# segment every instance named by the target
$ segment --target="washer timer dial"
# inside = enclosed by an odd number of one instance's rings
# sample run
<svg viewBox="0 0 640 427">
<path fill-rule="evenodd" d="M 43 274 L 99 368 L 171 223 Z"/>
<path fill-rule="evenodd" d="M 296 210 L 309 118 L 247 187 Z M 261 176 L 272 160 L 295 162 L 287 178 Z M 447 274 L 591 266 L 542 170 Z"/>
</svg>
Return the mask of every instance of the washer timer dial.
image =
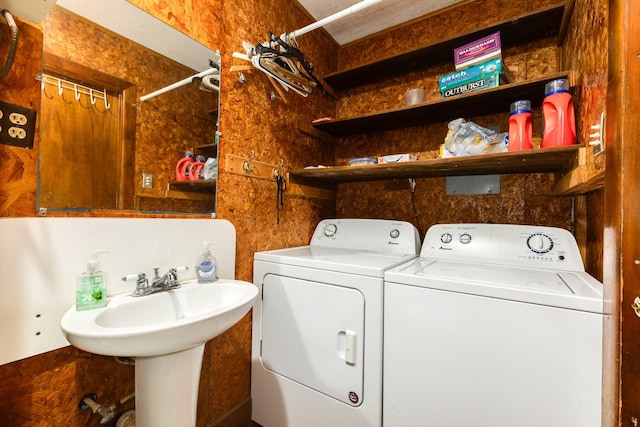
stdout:
<svg viewBox="0 0 640 427">
<path fill-rule="evenodd" d="M 337 230 L 337 226 L 335 223 L 331 223 L 327 225 L 326 225 L 323 231 L 325 236 L 328 237 L 332 237 L 336 234 Z"/>
<path fill-rule="evenodd" d="M 551 251 L 554 247 L 554 243 L 552 239 L 548 235 L 541 233 L 533 233 L 527 240 L 527 245 L 529 249 L 538 254 L 545 254 Z"/>
<path fill-rule="evenodd" d="M 452 242 L 453 238 L 451 234 L 449 233 L 445 233 L 441 235 L 440 239 L 442 243 L 447 244 Z"/>
<path fill-rule="evenodd" d="M 464 233 L 460 235 L 459 238 L 460 243 L 464 244 L 468 244 L 470 243 L 472 239 L 471 235 L 467 233 Z"/>
</svg>

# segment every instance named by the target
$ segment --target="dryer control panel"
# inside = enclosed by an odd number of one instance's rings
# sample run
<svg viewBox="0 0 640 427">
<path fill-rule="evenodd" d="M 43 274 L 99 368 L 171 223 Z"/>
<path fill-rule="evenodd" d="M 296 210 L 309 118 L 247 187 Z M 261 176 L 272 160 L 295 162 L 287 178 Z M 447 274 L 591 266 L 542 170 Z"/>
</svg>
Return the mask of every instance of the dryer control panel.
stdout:
<svg viewBox="0 0 640 427">
<path fill-rule="evenodd" d="M 421 257 L 505 265 L 555 269 L 567 271 L 585 271 L 577 243 L 573 235 L 565 229 L 551 227 L 503 224 L 439 224 L 431 227 L 427 233 L 422 248 Z"/>
<path fill-rule="evenodd" d="M 375 219 L 351 219 L 332 219 L 322 220 L 317 226 L 311 240 L 310 245 L 345 249 L 407 254 L 417 255 L 421 249 L 420 237 L 416 228 L 410 223 L 402 221 Z"/>
</svg>

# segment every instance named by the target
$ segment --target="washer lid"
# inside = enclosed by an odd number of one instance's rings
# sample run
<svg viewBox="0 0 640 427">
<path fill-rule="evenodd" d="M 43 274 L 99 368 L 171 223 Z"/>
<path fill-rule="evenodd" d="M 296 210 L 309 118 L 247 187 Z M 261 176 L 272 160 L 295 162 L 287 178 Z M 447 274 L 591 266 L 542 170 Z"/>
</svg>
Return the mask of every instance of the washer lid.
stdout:
<svg viewBox="0 0 640 427">
<path fill-rule="evenodd" d="M 385 274 L 385 281 L 390 282 L 503 299 L 601 313 L 603 312 L 603 299 L 602 284 L 584 272 L 554 271 L 475 263 L 467 263 L 420 258 L 391 270 Z"/>
<path fill-rule="evenodd" d="M 259 252 L 254 253 L 254 260 L 259 261 L 264 261 L 310 268 L 383 278 L 385 270 L 395 267 L 416 257 L 418 255 L 359 250 L 355 250 L 313 246 L 303 246 L 291 248 Z"/>
</svg>

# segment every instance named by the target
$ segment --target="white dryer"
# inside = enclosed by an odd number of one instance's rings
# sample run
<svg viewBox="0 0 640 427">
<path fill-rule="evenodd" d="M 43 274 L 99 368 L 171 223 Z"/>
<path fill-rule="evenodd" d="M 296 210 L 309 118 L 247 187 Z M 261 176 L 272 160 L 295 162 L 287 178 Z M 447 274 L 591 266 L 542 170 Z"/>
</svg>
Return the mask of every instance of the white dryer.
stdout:
<svg viewBox="0 0 640 427">
<path fill-rule="evenodd" d="M 420 257 L 385 274 L 384 343 L 384 388 L 383 425 L 390 427 L 434 426 L 443 427 L 475 426 L 488 427 L 538 427 L 601 426 L 601 407 L 603 300 L 602 284 L 585 272 L 575 239 L 568 231 L 556 228 L 531 226 L 479 224 L 435 225 L 427 231 Z"/>
<path fill-rule="evenodd" d="M 380 427 L 382 416 L 382 349 L 383 281 L 384 271 L 417 257 L 420 251 L 420 238 L 415 227 L 406 222 L 368 219 L 332 219 L 319 222 L 308 246 L 254 253 L 254 282 L 261 290 L 262 297 L 253 307 L 252 375 L 251 379 L 252 419 L 264 427 Z"/>
</svg>

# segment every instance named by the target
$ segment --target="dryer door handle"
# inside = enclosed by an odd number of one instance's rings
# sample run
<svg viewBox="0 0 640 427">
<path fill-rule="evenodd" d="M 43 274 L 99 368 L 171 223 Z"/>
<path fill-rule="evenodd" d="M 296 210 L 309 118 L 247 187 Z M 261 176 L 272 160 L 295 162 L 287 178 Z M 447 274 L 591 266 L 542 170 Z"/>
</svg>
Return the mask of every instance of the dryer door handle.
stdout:
<svg viewBox="0 0 640 427">
<path fill-rule="evenodd" d="M 338 354 L 343 357 L 345 363 L 351 366 L 355 366 L 357 361 L 357 336 L 356 332 L 348 330 L 340 331 L 338 335 L 342 339 L 339 339 L 338 350 Z"/>
</svg>

